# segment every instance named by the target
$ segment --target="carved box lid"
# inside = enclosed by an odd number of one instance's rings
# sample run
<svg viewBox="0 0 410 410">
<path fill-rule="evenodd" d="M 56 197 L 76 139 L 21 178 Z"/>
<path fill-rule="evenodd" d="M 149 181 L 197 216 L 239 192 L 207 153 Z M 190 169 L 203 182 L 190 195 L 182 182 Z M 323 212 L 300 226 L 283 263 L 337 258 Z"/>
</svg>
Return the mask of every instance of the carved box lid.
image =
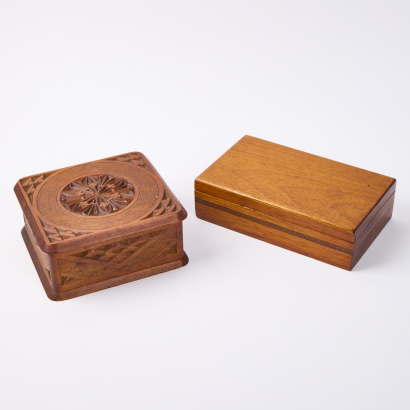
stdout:
<svg viewBox="0 0 410 410">
<path fill-rule="evenodd" d="M 195 190 L 259 212 L 292 222 L 296 224 L 352 242 L 365 233 L 367 225 L 395 191 L 396 179 L 389 177 L 253 137 L 245 136 L 232 147 L 199 176 L 195 182 Z"/>
<path fill-rule="evenodd" d="M 47 253 L 61 252 L 111 239 L 115 239 L 131 233 L 142 232 L 162 226 L 181 222 L 187 215 L 185 210 L 146 157 L 137 151 L 121 155 L 22 178 L 17 183 L 14 189 L 23 211 L 26 222 L 41 250 Z"/>
</svg>

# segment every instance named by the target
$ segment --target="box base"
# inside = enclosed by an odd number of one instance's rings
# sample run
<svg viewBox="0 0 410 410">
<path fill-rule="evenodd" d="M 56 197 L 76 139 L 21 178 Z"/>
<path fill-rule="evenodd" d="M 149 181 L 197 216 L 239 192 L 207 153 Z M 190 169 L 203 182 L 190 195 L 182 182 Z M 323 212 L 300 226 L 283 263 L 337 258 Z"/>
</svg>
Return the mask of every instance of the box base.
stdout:
<svg viewBox="0 0 410 410">
<path fill-rule="evenodd" d="M 352 243 L 294 224 L 282 219 L 273 217 L 227 201 L 199 192 L 195 190 L 195 202 L 196 216 L 200 219 L 269 243 L 349 271 L 353 268 L 380 233 L 392 216 L 394 201 L 394 192 L 366 227 L 357 241 Z"/>
<path fill-rule="evenodd" d="M 196 216 L 200 219 L 246 235 L 280 247 L 312 258 L 346 270 L 350 270 L 353 251 L 353 243 L 336 238 L 297 225 L 284 220 L 267 215 L 196 191 L 195 196 L 195 202 Z"/>
<path fill-rule="evenodd" d="M 49 299 L 53 301 L 61 301 L 85 295 L 91 293 L 123 284 L 133 281 L 151 276 L 185 266 L 189 260 L 185 252 L 181 259 L 131 273 L 79 288 L 59 293 L 53 291 L 43 268 L 37 256 L 29 238 L 25 226 L 21 232 L 23 238 L 44 289 Z"/>
</svg>

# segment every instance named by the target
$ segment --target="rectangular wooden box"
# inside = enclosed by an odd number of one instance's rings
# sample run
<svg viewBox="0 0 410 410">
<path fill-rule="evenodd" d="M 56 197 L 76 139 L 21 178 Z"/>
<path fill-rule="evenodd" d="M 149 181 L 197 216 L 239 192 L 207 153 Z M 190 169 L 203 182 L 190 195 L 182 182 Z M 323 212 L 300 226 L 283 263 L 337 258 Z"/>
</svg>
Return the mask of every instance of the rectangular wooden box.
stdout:
<svg viewBox="0 0 410 410">
<path fill-rule="evenodd" d="M 47 295 L 52 300 L 68 299 L 132 281 L 180 267 L 187 263 L 188 259 L 183 249 L 182 221 L 188 214 L 145 156 L 137 152 L 121 155 L 23 178 L 16 183 L 15 192 L 23 210 L 25 224 L 22 235 Z"/>
<path fill-rule="evenodd" d="M 195 181 L 195 192 L 196 214 L 199 218 L 350 271 L 357 263 L 392 216 L 396 183 L 395 179 L 266 141 L 249 136 L 245 136 L 200 175 Z"/>
</svg>

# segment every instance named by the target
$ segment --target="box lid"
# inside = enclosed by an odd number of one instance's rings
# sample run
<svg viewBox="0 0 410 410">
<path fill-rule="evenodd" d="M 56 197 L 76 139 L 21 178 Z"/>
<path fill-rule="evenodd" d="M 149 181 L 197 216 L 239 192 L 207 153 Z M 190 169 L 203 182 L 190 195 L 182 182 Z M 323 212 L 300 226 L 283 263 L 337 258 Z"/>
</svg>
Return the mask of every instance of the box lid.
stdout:
<svg viewBox="0 0 410 410">
<path fill-rule="evenodd" d="M 186 218 L 186 211 L 145 156 L 137 151 L 125 154 L 27 177 L 19 179 L 14 189 L 23 211 L 26 220 L 40 249 L 47 253 L 61 252 L 138 232 L 142 232 L 165 225 L 179 222 Z"/>
<path fill-rule="evenodd" d="M 366 227 L 395 190 L 395 179 L 297 150 L 246 135 L 224 154 L 198 177 L 195 182 L 195 190 L 220 198 L 253 210 L 284 219 L 295 223 L 348 241 L 353 242 L 364 232 Z"/>
</svg>

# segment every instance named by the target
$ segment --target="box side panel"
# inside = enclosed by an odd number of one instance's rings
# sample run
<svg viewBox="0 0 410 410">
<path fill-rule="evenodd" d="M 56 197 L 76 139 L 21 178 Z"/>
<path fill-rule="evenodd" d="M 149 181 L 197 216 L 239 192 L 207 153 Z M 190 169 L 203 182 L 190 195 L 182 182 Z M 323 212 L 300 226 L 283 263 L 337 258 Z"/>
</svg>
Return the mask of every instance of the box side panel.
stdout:
<svg viewBox="0 0 410 410">
<path fill-rule="evenodd" d="M 195 192 L 196 211 L 197 217 L 204 220 L 284 248 L 344 269 L 350 270 L 353 250 L 353 243 L 317 232 L 281 219 L 257 212 L 199 192 Z"/>
<path fill-rule="evenodd" d="M 55 258 L 53 254 L 48 254 L 42 251 L 39 246 L 34 235 L 31 227 L 28 221 L 24 215 L 25 227 L 26 233 L 31 244 L 33 252 L 44 274 L 45 279 L 47 280 L 51 288 L 55 290 L 59 288 L 60 280 L 55 264 Z"/>
<path fill-rule="evenodd" d="M 300 214 L 265 203 L 254 198 L 250 198 L 246 197 L 241 194 L 225 190 L 222 189 L 199 179 L 195 179 L 195 190 L 211 196 L 220 198 L 229 202 L 245 207 L 249 208 L 257 212 L 269 215 L 278 218 L 290 221 L 301 226 L 329 235 L 352 242 L 354 242 L 354 233 L 325 223 L 323 223 Z"/>
<path fill-rule="evenodd" d="M 15 193 L 18 200 L 22 209 L 25 223 L 26 226 L 30 226 L 31 233 L 36 243 L 42 251 L 45 251 L 45 238 L 37 224 L 33 212 L 32 204 L 27 193 L 22 185 L 20 181 L 18 181 L 14 188 Z M 30 194 L 34 196 L 34 193 Z"/>
<path fill-rule="evenodd" d="M 63 292 L 84 287 L 134 272 L 180 259 L 184 255 L 182 243 L 182 222 L 169 226 L 165 226 L 144 233 L 132 234 L 117 240 L 105 241 L 95 245 L 80 248 L 56 255 L 57 259 L 58 273 L 61 279 L 61 285 L 58 291 Z"/>
<path fill-rule="evenodd" d="M 22 228 L 22 234 L 23 238 L 42 284 L 47 295 L 51 300 L 56 301 L 65 300 L 81 296 L 130 282 L 179 268 L 186 265 L 188 262 L 188 256 L 183 252 L 181 257 L 179 259 L 157 265 L 141 270 L 134 271 L 130 273 L 94 283 L 89 285 L 62 292 L 56 292 L 51 288 L 49 279 L 48 279 L 30 240 L 28 236 L 26 228 Z"/>
<path fill-rule="evenodd" d="M 30 225 L 28 221 L 24 215 L 24 217 L 25 227 L 27 231 L 27 233 L 32 244 L 35 252 L 42 266 L 49 271 L 50 271 L 50 266 L 49 255 L 41 250 L 37 242 Z"/>
<path fill-rule="evenodd" d="M 392 216 L 394 204 L 395 192 L 394 192 L 372 220 L 366 227 L 359 239 L 355 242 L 354 246 L 352 264 L 352 269 L 358 262 L 380 233 L 391 218 Z"/>
<path fill-rule="evenodd" d="M 395 179 L 390 187 L 380 200 L 359 226 L 355 232 L 355 242 L 361 240 L 362 236 L 368 234 L 368 228 L 367 230 L 368 225 L 372 223 L 373 220 L 380 211 L 386 204 L 395 192 L 396 188 L 396 181 Z"/>
</svg>

